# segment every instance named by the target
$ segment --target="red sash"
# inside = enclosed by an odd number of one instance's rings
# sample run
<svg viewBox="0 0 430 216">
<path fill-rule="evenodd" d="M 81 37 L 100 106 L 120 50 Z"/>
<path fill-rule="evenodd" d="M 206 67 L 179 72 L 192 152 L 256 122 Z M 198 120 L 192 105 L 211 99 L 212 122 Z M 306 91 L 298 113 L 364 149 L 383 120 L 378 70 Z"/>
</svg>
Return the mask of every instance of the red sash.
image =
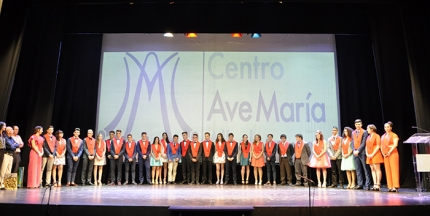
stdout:
<svg viewBox="0 0 430 216">
<path fill-rule="evenodd" d="M 195 159 L 198 155 L 199 147 L 200 146 L 200 142 L 196 142 L 195 148 L 194 146 L 194 142 L 192 142 L 191 144 L 190 142 L 192 153 L 192 155 Z"/>
<path fill-rule="evenodd" d="M 317 155 L 321 154 L 324 148 L 324 142 L 321 140 L 319 140 L 318 143 L 315 141 L 313 143 L 313 148 L 314 150 Z"/>
<path fill-rule="evenodd" d="M 46 141 L 48 144 L 49 148 L 52 154 L 54 151 L 56 140 L 55 136 L 52 135 L 52 142 L 49 135 L 47 134 L 45 134 L 44 137 Z"/>
<path fill-rule="evenodd" d="M 388 154 L 389 151 L 391 146 L 394 145 L 394 139 L 399 137 L 394 133 L 386 133 L 382 136 L 381 141 L 381 147 L 383 154 Z"/>
<path fill-rule="evenodd" d="M 332 136 L 329 140 L 330 142 L 334 141 L 333 148 L 336 152 L 338 150 L 340 145 L 341 139 L 338 135 L 335 140 L 334 140 Z"/>
<path fill-rule="evenodd" d="M 101 140 L 100 143 L 99 142 L 96 146 L 96 154 L 100 157 L 102 157 L 106 147 L 105 141 Z"/>
<path fill-rule="evenodd" d="M 153 155 L 154 153 L 155 158 L 158 158 L 160 154 L 161 150 L 161 146 L 159 145 L 156 146 L 156 144 L 154 144 L 150 147 L 152 148 Z M 155 147 L 159 146 L 158 147 L 158 148 Z"/>
<path fill-rule="evenodd" d="M 354 148 L 357 149 L 359 148 L 362 140 L 362 136 L 364 132 L 363 128 L 362 130 L 361 128 L 358 133 L 358 138 L 357 135 L 357 130 L 354 130 L 352 134 L 352 136 L 354 139 Z"/>
<path fill-rule="evenodd" d="M 227 150 L 228 156 L 232 155 L 234 149 L 237 143 L 236 141 L 230 142 L 229 140 L 226 145 L 227 145 Z M 233 143 L 232 145 L 230 144 Z"/>
<path fill-rule="evenodd" d="M 260 142 L 256 144 L 253 143 L 253 152 L 259 154 L 262 152 L 263 148 L 263 142 Z"/>
<path fill-rule="evenodd" d="M 147 148 L 149 143 L 148 139 L 147 141 L 146 139 L 144 143 L 143 140 L 140 140 L 139 143 L 141 150 L 142 154 L 145 155 L 147 154 Z"/>
<path fill-rule="evenodd" d="M 176 143 L 178 144 L 174 145 L 174 142 L 172 142 L 169 144 L 172 150 L 172 154 L 175 155 L 177 154 L 177 150 L 178 150 L 180 144 Z"/>
<path fill-rule="evenodd" d="M 126 145 L 126 150 L 127 154 L 130 158 L 133 157 L 134 152 L 135 152 L 136 143 L 133 141 L 132 140 L 131 145 L 130 147 L 128 140 L 125 145 Z"/>
<path fill-rule="evenodd" d="M 209 140 L 208 143 L 208 147 L 206 147 L 206 141 L 202 141 L 204 142 L 202 143 L 205 156 L 207 159 L 210 155 L 210 153 L 212 145 L 213 145 L 211 140 Z"/>
<path fill-rule="evenodd" d="M 61 138 L 61 140 L 56 142 L 58 143 L 57 147 L 57 153 L 60 155 L 62 155 L 66 148 L 66 147 L 65 143 L 66 145 L 65 139 Z"/>
<path fill-rule="evenodd" d="M 281 141 L 281 143 L 279 143 L 279 147 L 280 151 L 281 155 L 280 153 L 281 156 L 286 154 L 289 146 L 289 142 L 286 141 L 285 146 L 284 145 Z"/>
<path fill-rule="evenodd" d="M 161 142 L 161 143 L 163 146 L 164 150 L 164 154 L 167 154 L 167 145 L 166 141 L 162 139 Z"/>
<path fill-rule="evenodd" d="M 110 147 L 111 143 L 111 141 L 112 140 L 108 139 L 104 142 L 106 143 L 107 151 L 110 152 L 110 151 L 111 145 Z"/>
<path fill-rule="evenodd" d="M 118 144 L 117 141 L 118 139 L 116 138 L 115 138 L 111 141 L 113 141 L 115 154 L 118 155 L 120 153 L 122 146 L 124 142 L 123 138 L 121 138 L 120 137 L 119 142 Z"/>
<path fill-rule="evenodd" d="M 186 140 L 185 142 L 183 141 L 181 142 L 182 156 L 183 157 L 185 157 L 188 149 L 191 142 L 190 140 Z M 186 145 L 183 144 L 186 142 Z"/>
<path fill-rule="evenodd" d="M 302 151 L 304 146 L 304 143 L 302 142 L 300 142 L 300 147 L 298 147 L 298 143 L 296 143 L 295 148 L 295 157 L 297 158 L 301 158 Z"/>
<path fill-rule="evenodd" d="M 266 149 L 266 152 L 269 154 L 266 156 L 270 156 L 268 155 L 272 156 L 272 154 L 274 147 L 276 143 L 273 141 L 272 140 L 271 145 L 269 149 L 269 143 L 266 143 L 266 147 L 265 145 Z"/>
<path fill-rule="evenodd" d="M 341 141 L 343 142 L 342 146 L 342 150 L 344 155 L 348 154 L 350 145 L 351 138 L 349 137 L 347 138 L 345 140 L 345 138 Z"/>
<path fill-rule="evenodd" d="M 93 138 L 89 139 L 91 138 L 87 137 L 86 136 L 85 141 L 87 145 L 88 150 L 90 154 L 90 155 L 94 155 L 95 141 L 95 139 Z"/>
<path fill-rule="evenodd" d="M 219 143 L 217 143 L 215 144 L 218 157 L 222 157 L 223 151 L 224 153 L 225 142 L 222 142 L 220 147 Z"/>
<path fill-rule="evenodd" d="M 70 140 L 72 147 L 72 152 L 76 154 L 77 153 L 78 153 L 79 148 L 82 141 L 80 138 L 76 138 L 78 141 L 77 143 L 75 140 L 75 137 L 71 137 Z"/>
<path fill-rule="evenodd" d="M 242 141 L 241 146 L 242 154 L 244 158 L 248 158 L 251 147 L 251 146 L 248 142 L 248 144 L 245 148 L 245 143 L 243 142 Z"/>
</svg>

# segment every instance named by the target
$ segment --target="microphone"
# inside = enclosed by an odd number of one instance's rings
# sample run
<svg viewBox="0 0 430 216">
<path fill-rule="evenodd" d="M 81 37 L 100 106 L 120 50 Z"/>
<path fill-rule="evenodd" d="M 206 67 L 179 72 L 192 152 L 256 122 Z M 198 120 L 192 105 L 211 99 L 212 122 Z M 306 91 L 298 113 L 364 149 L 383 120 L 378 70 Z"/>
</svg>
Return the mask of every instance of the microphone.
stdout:
<svg viewBox="0 0 430 216">
<path fill-rule="evenodd" d="M 412 126 L 412 128 L 420 130 L 425 132 L 430 133 L 430 131 L 425 130 L 416 126 Z"/>
</svg>

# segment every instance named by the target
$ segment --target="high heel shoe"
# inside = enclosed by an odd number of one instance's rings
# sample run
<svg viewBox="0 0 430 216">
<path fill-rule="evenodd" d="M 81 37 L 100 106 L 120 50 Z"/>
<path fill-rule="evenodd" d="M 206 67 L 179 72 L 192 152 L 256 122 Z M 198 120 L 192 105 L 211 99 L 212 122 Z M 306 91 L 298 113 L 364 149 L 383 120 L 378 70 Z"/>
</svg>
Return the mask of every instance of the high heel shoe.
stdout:
<svg viewBox="0 0 430 216">
<path fill-rule="evenodd" d="M 321 186 L 321 182 L 318 182 L 318 188 L 322 187 Z"/>
<path fill-rule="evenodd" d="M 216 184 L 217 186 L 220 182 L 221 181 L 217 180 Z"/>
<path fill-rule="evenodd" d="M 349 189 L 353 189 L 357 186 L 355 184 L 353 185 L 351 185 Z"/>
<path fill-rule="evenodd" d="M 325 181 L 322 185 L 322 188 L 326 188 L 326 183 Z"/>
<path fill-rule="evenodd" d="M 245 183 L 247 186 L 249 182 L 247 179 Z"/>
<path fill-rule="evenodd" d="M 351 187 L 351 185 L 349 183 L 347 187 L 346 188 L 346 189 L 350 189 Z"/>
</svg>

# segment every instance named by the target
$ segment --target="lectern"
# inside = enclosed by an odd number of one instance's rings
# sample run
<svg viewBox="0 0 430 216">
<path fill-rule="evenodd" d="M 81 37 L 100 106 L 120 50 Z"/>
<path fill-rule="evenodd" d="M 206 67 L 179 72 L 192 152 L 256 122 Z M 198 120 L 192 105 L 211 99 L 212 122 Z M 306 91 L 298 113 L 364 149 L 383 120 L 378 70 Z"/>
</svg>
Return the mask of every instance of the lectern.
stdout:
<svg viewBox="0 0 430 216">
<path fill-rule="evenodd" d="M 421 172 L 425 172 L 425 171 L 429 172 L 430 170 L 423 170 L 417 169 L 421 164 L 419 163 L 426 163 L 425 158 L 429 158 L 427 157 L 421 157 L 419 156 L 424 156 L 423 154 L 419 154 L 418 149 L 418 144 L 430 144 L 430 133 L 416 133 L 409 138 L 405 141 L 402 143 L 407 144 L 411 144 L 412 150 L 413 163 L 415 176 L 416 184 L 416 191 L 418 192 L 422 192 L 420 171 Z M 417 159 L 417 155 L 418 157 L 418 162 Z M 420 160 L 420 159 L 424 159 L 425 160 Z"/>
</svg>

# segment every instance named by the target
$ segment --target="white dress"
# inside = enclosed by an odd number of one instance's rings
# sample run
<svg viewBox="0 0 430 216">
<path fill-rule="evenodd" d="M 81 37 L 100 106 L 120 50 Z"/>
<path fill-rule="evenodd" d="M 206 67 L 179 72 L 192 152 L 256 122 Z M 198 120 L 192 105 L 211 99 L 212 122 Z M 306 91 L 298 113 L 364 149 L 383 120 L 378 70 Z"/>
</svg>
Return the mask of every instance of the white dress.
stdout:
<svg viewBox="0 0 430 216">
<path fill-rule="evenodd" d="M 216 145 L 218 145 L 218 147 L 222 145 L 222 144 L 223 143 L 219 142 L 214 146 L 215 148 L 215 152 L 213 158 L 214 163 L 225 163 L 225 155 L 224 150 L 221 157 L 218 156 L 217 147 Z"/>
<path fill-rule="evenodd" d="M 65 155 L 66 151 L 66 143 L 65 139 L 62 139 L 61 141 L 57 143 L 57 148 L 63 148 L 63 154 L 65 154 L 61 157 L 55 156 L 54 161 L 54 165 L 65 165 L 66 163 L 66 153 Z"/>
<path fill-rule="evenodd" d="M 163 146 L 164 150 L 161 154 L 162 154 L 161 159 L 160 159 L 162 163 L 168 163 L 167 152 L 167 145 L 170 145 L 167 143 L 165 147 L 164 145 L 165 141 L 163 140 L 161 140 L 161 142 Z M 164 155 L 166 158 L 163 158 Z M 163 152 L 166 151 L 166 153 Z"/>
</svg>

